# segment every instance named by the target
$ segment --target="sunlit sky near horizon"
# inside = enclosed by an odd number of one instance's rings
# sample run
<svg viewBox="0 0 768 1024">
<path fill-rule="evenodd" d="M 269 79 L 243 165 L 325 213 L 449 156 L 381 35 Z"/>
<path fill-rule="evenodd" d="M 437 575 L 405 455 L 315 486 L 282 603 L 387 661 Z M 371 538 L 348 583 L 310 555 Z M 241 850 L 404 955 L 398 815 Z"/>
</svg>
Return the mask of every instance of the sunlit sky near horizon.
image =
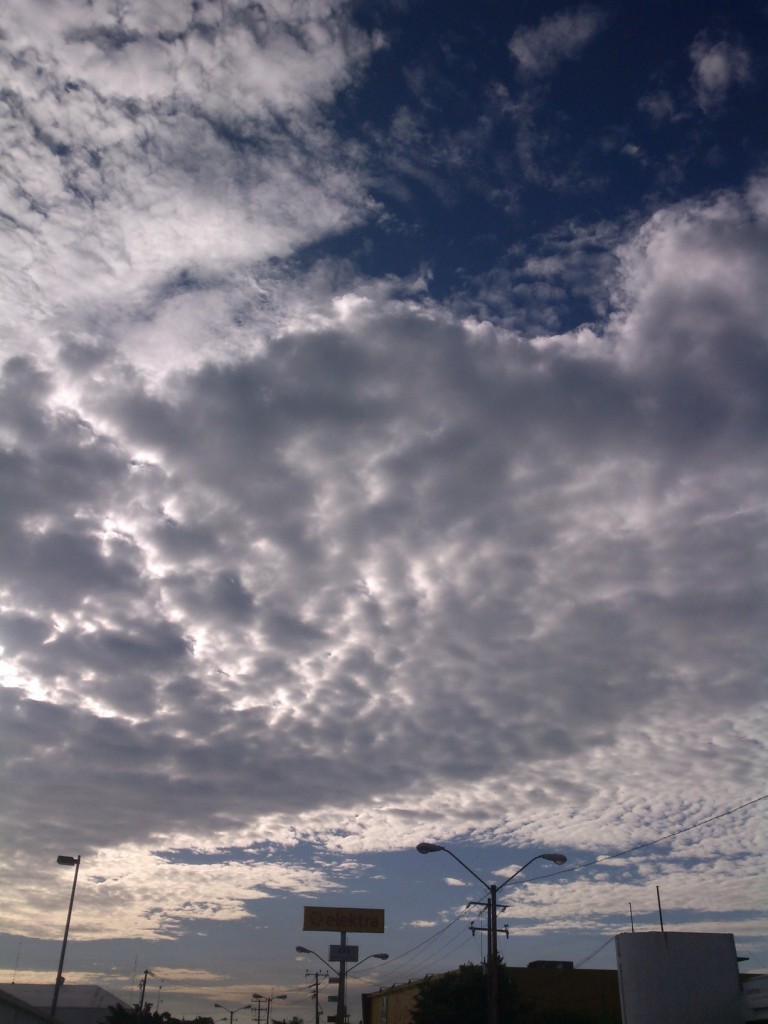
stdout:
<svg viewBox="0 0 768 1024">
<path fill-rule="evenodd" d="M 54 982 L 72 875 L 55 856 L 83 855 L 64 975 L 133 1000 L 143 970 L 153 970 L 146 998 L 178 1016 L 214 1015 L 213 1002 L 240 1007 L 254 991 L 288 995 L 276 1013 L 312 1019 L 307 976 L 323 964 L 294 950 L 304 944 L 326 957 L 329 934 L 302 932 L 304 905 L 385 908 L 386 934 L 354 937 L 362 956 L 383 950 L 391 959 L 361 964 L 349 1008 L 357 1020 L 359 992 L 481 959 L 477 882 L 444 853 L 419 857 L 418 841 L 442 842 L 490 883 L 542 851 L 563 851 L 564 868 L 537 861 L 508 892 L 500 952 L 511 965 L 547 958 L 614 967 L 611 936 L 630 927 L 657 928 L 657 885 L 667 928 L 732 932 L 749 969 L 766 971 L 766 682 L 768 435 L 768 6 L 763 0 L 576 4 L 494 0 L 341 2 L 337 0 L 10 0 L 0 15 L 2 91 L 0 350 L 0 758 L 0 982 Z"/>
</svg>

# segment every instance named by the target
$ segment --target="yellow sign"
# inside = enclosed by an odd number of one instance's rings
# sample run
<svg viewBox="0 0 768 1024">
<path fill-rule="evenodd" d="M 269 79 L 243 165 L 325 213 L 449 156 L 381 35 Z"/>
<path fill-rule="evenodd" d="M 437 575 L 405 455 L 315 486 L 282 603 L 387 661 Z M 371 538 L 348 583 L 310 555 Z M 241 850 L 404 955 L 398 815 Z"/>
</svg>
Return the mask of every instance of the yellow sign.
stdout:
<svg viewBox="0 0 768 1024">
<path fill-rule="evenodd" d="M 304 919 L 303 930 L 319 931 L 384 933 L 384 909 L 335 908 L 311 906 L 304 908 Z"/>
</svg>

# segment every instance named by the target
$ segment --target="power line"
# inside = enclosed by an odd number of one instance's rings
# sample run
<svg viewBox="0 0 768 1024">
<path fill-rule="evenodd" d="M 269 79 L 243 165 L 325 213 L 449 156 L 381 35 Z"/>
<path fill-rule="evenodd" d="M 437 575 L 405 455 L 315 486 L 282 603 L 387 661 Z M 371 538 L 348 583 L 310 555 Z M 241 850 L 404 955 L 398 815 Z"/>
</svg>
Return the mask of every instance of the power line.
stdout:
<svg viewBox="0 0 768 1024">
<path fill-rule="evenodd" d="M 437 958 L 443 957 L 444 958 L 462 948 L 473 942 L 474 938 L 468 930 L 464 932 L 460 932 L 441 946 L 430 950 L 429 952 L 425 951 L 426 955 L 418 959 L 410 961 L 408 967 L 411 972 L 423 970 L 432 962 Z"/>
<path fill-rule="evenodd" d="M 545 875 L 535 876 L 531 878 L 514 881 L 511 885 L 521 884 L 544 878 L 550 878 L 556 875 L 578 871 L 598 864 L 611 859 L 616 859 L 647 848 L 730 815 L 736 812 L 768 799 L 768 793 L 676 830 L 657 838 L 632 847 L 626 850 L 600 856 L 591 861 L 549 872 Z"/>
<path fill-rule="evenodd" d="M 614 940 L 615 936 L 609 936 L 609 938 L 590 954 L 575 964 L 575 968 L 579 968 L 591 960 L 596 956 Z"/>
<path fill-rule="evenodd" d="M 390 958 L 388 966 L 400 960 L 426 945 L 437 940 L 444 933 L 469 914 L 471 908 L 467 907 L 462 911 L 451 921 L 436 932 L 398 956 Z"/>
<path fill-rule="evenodd" d="M 470 914 L 471 908 L 466 906 L 460 913 L 444 926 L 435 932 L 431 934 L 421 942 L 407 950 L 397 956 L 390 958 L 383 972 L 385 978 L 390 976 L 389 968 L 396 963 L 401 961 L 427 946 L 436 942 L 460 921 Z M 409 962 L 407 966 L 412 967 L 424 962 L 424 960 L 415 959 Z M 444 947 L 438 949 L 433 951 L 427 959 L 440 952 Z"/>
</svg>

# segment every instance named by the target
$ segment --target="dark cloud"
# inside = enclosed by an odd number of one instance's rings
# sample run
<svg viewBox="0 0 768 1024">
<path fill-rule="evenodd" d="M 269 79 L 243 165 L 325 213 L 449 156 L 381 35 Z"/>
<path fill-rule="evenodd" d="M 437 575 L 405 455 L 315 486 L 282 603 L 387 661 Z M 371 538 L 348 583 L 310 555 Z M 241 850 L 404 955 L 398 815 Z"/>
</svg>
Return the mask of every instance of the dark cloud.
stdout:
<svg viewBox="0 0 768 1024">
<path fill-rule="evenodd" d="M 190 830 L 221 802 L 236 809 L 246 797 L 265 813 L 286 806 L 308 811 L 322 796 L 303 776 L 319 764 L 337 799 L 352 805 L 372 790 L 394 790 L 411 775 L 482 781 L 502 756 L 517 762 L 564 760 L 618 744 L 626 722 L 645 718 L 676 691 L 720 707 L 726 665 L 731 698 L 748 704 L 759 696 L 749 682 L 760 662 L 734 658 L 758 627 L 765 591 L 750 562 L 745 516 L 727 517 L 727 482 L 746 436 L 759 444 L 757 354 L 748 336 L 728 340 L 738 387 L 715 353 L 725 343 L 710 321 L 691 361 L 675 323 L 666 322 L 672 352 L 650 364 L 624 359 L 624 327 L 616 327 L 615 350 L 573 351 L 566 338 L 542 348 L 501 334 L 490 341 L 417 310 L 369 317 L 365 326 L 283 336 L 256 358 L 171 376 L 164 391 L 114 377 L 92 390 L 92 409 L 116 436 L 109 449 L 127 465 L 133 445 L 154 452 L 166 471 L 149 486 L 157 504 L 173 504 L 175 517 L 163 516 L 135 490 L 114 553 L 91 533 L 68 533 L 54 523 L 27 545 L 23 595 L 90 618 L 87 628 L 61 622 L 48 643 L 44 620 L 10 616 L 5 626 L 28 668 L 61 682 L 64 700 L 88 697 L 144 724 L 133 756 L 128 732 L 114 741 L 139 762 L 151 740 L 179 783 L 154 789 L 158 807 L 173 805 L 177 822 Z M 93 516 L 112 507 L 101 464 L 70 458 L 59 490 L 98 501 Z M 91 735 L 95 764 L 109 736 L 91 712 L 75 726 Z M 351 778 L 333 753 L 343 718 L 343 748 L 366 761 Z M 665 296 L 658 290 L 655 317 L 628 321 L 634 331 L 660 331 Z M 200 740 L 221 729 L 229 759 Z M 195 523 L 198 510 L 219 504 L 231 510 Z M 155 544 L 164 568 L 156 567 L 142 537 Z M 207 683 L 183 674 L 205 665 Z M 183 782 L 195 765 L 205 780 Z M 86 452 L 94 431 L 78 434 Z M 142 616 L 125 614 L 138 600 Z M 692 648 L 690 630 L 704 630 Z"/>
</svg>

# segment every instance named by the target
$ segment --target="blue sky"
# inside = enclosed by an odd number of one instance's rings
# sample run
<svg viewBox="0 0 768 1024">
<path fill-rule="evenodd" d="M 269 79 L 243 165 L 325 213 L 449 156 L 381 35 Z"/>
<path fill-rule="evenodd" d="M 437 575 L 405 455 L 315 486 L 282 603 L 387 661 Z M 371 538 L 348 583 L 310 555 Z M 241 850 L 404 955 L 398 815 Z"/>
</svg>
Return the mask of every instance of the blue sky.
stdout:
<svg viewBox="0 0 768 1024">
<path fill-rule="evenodd" d="M 389 952 L 389 962 L 368 961 L 352 993 L 480 959 L 465 906 L 484 895 L 447 855 L 417 855 L 420 840 L 447 844 L 484 879 L 499 881 L 540 851 L 565 852 L 567 871 L 532 867 L 511 891 L 501 952 L 513 965 L 544 958 L 613 966 L 610 937 L 630 922 L 655 928 L 658 885 L 668 927 L 734 932 L 751 968 L 765 970 L 766 395 L 768 388 L 768 185 L 765 119 L 768 11 L 764 3 L 307 2 L 226 0 L 11 0 L 2 16 L 2 177 L 0 620 L 2 919 L 0 981 L 53 981 L 71 881 L 57 854 L 83 855 L 65 975 L 133 998 L 142 971 L 152 969 L 162 1009 L 187 1016 L 245 1003 L 253 992 L 289 993 L 281 1009 L 310 1019 L 304 944 L 325 956 L 328 935 L 301 932 L 305 904 L 384 907 L 387 933 L 359 938 L 361 954 Z"/>
</svg>

